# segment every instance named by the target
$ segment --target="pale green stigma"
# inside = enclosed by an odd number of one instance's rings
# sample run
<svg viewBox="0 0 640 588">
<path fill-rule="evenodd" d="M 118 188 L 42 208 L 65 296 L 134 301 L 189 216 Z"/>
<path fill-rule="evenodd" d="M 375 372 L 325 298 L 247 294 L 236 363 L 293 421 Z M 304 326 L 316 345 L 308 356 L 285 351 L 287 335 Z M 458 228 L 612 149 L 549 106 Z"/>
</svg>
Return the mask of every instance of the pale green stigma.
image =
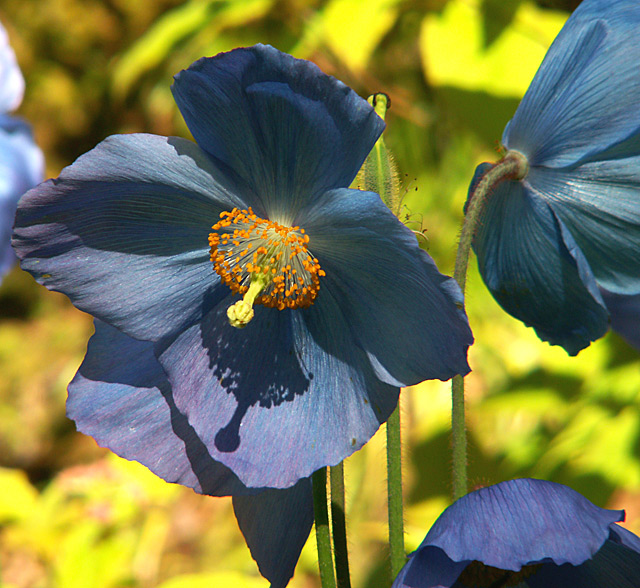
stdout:
<svg viewBox="0 0 640 588">
<path fill-rule="evenodd" d="M 299 226 L 289 227 L 256 216 L 251 209 L 245 210 L 235 208 L 231 211 L 223 211 L 209 236 L 210 258 L 222 281 L 234 292 L 243 295 L 243 299 L 230 307 L 227 314 L 231 325 L 238 328 L 246 326 L 254 317 L 253 306 L 259 304 L 280 310 L 306 308 L 313 304 L 320 288 L 319 279 L 326 274 L 320 267 L 318 261 L 307 249 L 310 238 Z"/>
<path fill-rule="evenodd" d="M 251 281 L 249 287 L 242 299 L 230 306 L 227 310 L 227 314 L 230 325 L 236 328 L 243 328 L 253 319 L 254 315 L 253 305 L 255 304 L 255 300 L 268 284 L 270 280 L 270 276 L 263 274 L 252 274 Z"/>
</svg>

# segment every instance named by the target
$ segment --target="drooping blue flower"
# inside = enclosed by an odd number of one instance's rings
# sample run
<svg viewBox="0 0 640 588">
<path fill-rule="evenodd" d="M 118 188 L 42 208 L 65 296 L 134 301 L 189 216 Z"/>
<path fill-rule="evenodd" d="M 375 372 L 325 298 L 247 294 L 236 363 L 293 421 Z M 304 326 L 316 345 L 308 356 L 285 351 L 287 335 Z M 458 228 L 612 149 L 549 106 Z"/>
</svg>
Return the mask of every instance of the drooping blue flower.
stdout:
<svg viewBox="0 0 640 588">
<path fill-rule="evenodd" d="M 611 324 L 612 328 L 632 345 L 640 350 L 640 294 L 632 295 L 627 295 L 613 294 L 601 288 L 601 293 L 604 301 L 611 316 Z"/>
<path fill-rule="evenodd" d="M 581 495 L 566 486 L 547 481 L 531 479 L 517 479 L 480 489 L 461 498 L 444 511 L 397 577 L 392 588 L 569 588 L 637 588 L 640 577 L 640 538 L 615 523 L 624 519 L 624 511 L 607 510 L 597 507 Z"/>
<path fill-rule="evenodd" d="M 431 259 L 418 247 L 415 238 L 387 209 L 376 194 L 347 189 L 384 126 L 371 107 L 344 84 L 322 73 L 315 65 L 261 45 L 200 60 L 176 76 L 172 91 L 197 144 L 180 138 L 138 134 L 110 137 L 62 172 L 59 178 L 33 189 L 20 201 L 13 243 L 25 269 L 48 288 L 66 293 L 75 305 L 132 338 L 153 343 L 153 350 L 170 383 L 172 401 L 198 436 L 210 457 L 229 468 L 248 487 L 286 488 L 323 466 L 336 464 L 366 443 L 396 405 L 400 387 L 431 378 L 446 379 L 469 370 L 465 355 L 472 338 L 455 281 L 440 274 Z M 118 438 L 106 421 L 99 425 L 101 443 L 113 448 Z M 153 437 L 141 441 L 153 451 Z M 126 411 L 115 417 L 127 421 Z"/>
<path fill-rule="evenodd" d="M 569 19 L 552 45 L 515 114 L 505 130 L 501 141 L 508 150 L 520 152 L 528 159 L 529 170 L 524 180 L 506 180 L 495 186 L 486 205 L 473 244 L 482 277 L 495 298 L 506 311 L 534 328 L 541 339 L 565 348 L 572 356 L 608 331 L 611 322 L 616 326 L 618 306 L 609 304 L 600 289 L 619 297 L 640 295 L 640 67 L 640 43 L 640 4 L 635 0 L 584 0 Z M 483 163 L 476 171 L 474 181 L 489 168 Z"/>
<path fill-rule="evenodd" d="M 0 281 L 17 260 L 11 246 L 11 233 L 18 200 L 22 194 L 43 180 L 43 157 L 41 151 L 34 143 L 30 127 L 26 123 L 7 114 L 17 108 L 21 103 L 24 90 L 24 80 L 16 61 L 15 55 L 9 44 L 6 32 L 0 23 Z"/>
<path fill-rule="evenodd" d="M 273 588 L 284 588 L 292 576 L 301 551 L 307 539 L 313 523 L 313 506 L 311 484 L 307 477 L 288 489 L 248 489 L 228 468 L 212 459 L 203 441 L 176 406 L 168 380 L 153 351 L 153 343 L 135 340 L 105 323 L 95 320 L 95 333 L 89 341 L 86 356 L 68 390 L 67 415 L 75 421 L 79 430 L 94 437 L 99 444 L 107 446 L 122 457 L 140 462 L 165 480 L 192 488 L 200 493 L 215 496 L 233 496 L 233 506 L 241 530 L 263 576 L 269 580 Z"/>
</svg>

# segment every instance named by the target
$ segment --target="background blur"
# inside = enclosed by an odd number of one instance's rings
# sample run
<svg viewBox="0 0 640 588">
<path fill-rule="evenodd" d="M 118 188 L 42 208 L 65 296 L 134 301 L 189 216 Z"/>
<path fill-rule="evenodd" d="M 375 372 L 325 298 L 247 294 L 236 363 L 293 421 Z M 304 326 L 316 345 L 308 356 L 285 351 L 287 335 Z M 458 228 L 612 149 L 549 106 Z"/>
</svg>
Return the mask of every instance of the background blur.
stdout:
<svg viewBox="0 0 640 588">
<path fill-rule="evenodd" d="M 549 45 L 578 0 L 125 0 L 0 0 L 0 14 L 27 81 L 26 97 L 18 113 L 30 121 L 46 157 L 50 177 L 112 133 L 132 132 L 190 136 L 170 94 L 172 75 L 202 56 L 261 41 L 314 62 L 364 95 L 383 90 L 392 98 L 385 140 L 394 152 L 405 182 L 404 220 L 426 236 L 423 243 L 444 273 L 451 273 L 467 186 L 477 163 L 496 159 L 500 137 Z M 140 465 L 121 460 L 77 432 L 65 415 L 66 386 L 80 363 L 92 329 L 89 317 L 74 309 L 62 295 L 49 293 L 16 267 L 0 287 L 0 585 L 4 588 L 186 588 L 239 586 L 265 588 L 233 518 L 230 499 L 203 497 L 158 479 Z M 469 357 L 474 370 L 468 381 L 471 482 L 481 486 L 514 477 L 535 476 L 568 484 L 601 506 L 627 509 L 627 528 L 640 533 L 640 355 L 613 333 L 573 358 L 539 341 L 531 331 L 501 311 L 482 284 L 473 261 L 467 296 L 468 312 L 477 341 Z M 450 498 L 449 385 L 431 382 L 403 391 L 407 549 L 414 549 Z M 346 463 L 349 537 L 354 588 L 387 588 L 384 437 L 380 435 Z M 314 535 L 303 551 L 292 588 L 318 587 Z"/>
</svg>

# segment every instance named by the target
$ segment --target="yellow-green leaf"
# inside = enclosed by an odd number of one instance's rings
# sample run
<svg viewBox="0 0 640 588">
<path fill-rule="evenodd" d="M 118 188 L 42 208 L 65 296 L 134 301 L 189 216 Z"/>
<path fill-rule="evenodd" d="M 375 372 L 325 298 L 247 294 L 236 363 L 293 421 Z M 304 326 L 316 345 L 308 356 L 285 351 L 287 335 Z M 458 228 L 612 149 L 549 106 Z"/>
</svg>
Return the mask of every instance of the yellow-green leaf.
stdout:
<svg viewBox="0 0 640 588">
<path fill-rule="evenodd" d="M 191 574 L 175 577 L 161 584 L 158 588 L 203 588 L 241 586 L 245 588 L 265 588 L 269 585 L 267 581 L 258 577 L 252 578 L 235 572 L 230 571 L 224 572 L 197 575 Z"/>
<path fill-rule="evenodd" d="M 5 468 L 0 468 L 0 486 L 3 490 L 0 494 L 0 523 L 23 518 L 29 515 L 34 507 L 38 496 L 37 490 L 31 485 L 25 473 L 21 470 L 17 470 Z"/>
<path fill-rule="evenodd" d="M 485 92 L 499 96 L 519 98 L 525 93 L 546 51 L 566 20 L 568 14 L 539 8 L 532 2 L 523 2 L 511 20 L 495 39 L 486 39 L 482 8 L 480 0 L 450 0 L 441 14 L 430 14 L 423 20 L 420 38 L 420 47 L 425 75 L 433 86 L 450 86 L 472 91 Z"/>
<path fill-rule="evenodd" d="M 394 24 L 397 14 L 398 0 L 370 0 L 366 2 L 359 0 L 331 0 L 327 5 L 322 15 L 324 39 L 331 49 L 352 69 L 356 71 L 365 69 L 373 52 L 383 37 Z"/>
</svg>

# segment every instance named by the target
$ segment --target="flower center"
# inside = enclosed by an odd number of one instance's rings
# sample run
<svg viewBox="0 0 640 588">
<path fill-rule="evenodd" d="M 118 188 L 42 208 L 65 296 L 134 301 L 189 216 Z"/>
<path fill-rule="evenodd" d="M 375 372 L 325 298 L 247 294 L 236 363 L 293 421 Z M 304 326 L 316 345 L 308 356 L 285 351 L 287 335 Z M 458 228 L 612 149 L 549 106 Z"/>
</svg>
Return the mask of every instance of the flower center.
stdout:
<svg viewBox="0 0 640 588">
<path fill-rule="evenodd" d="M 231 325 L 240 327 L 245 326 L 253 316 L 252 305 L 259 304 L 281 310 L 288 308 L 304 308 L 312 305 L 320 289 L 319 278 L 325 275 L 318 262 L 308 250 L 309 237 L 299 226 L 289 227 L 257 217 L 251 209 L 245 210 L 235 208 L 230 212 L 225 211 L 220 214 L 220 220 L 214 225 L 209 236 L 210 258 L 222 280 L 232 291 L 244 295 L 244 299 L 231 307 L 228 312 Z"/>
<path fill-rule="evenodd" d="M 536 573 L 542 566 L 542 564 L 533 564 L 525 565 L 517 572 L 501 569 L 485 565 L 481 562 L 474 560 L 467 566 L 459 577 L 457 582 L 462 585 L 477 588 L 503 588 L 516 587 L 525 579 Z"/>
</svg>

